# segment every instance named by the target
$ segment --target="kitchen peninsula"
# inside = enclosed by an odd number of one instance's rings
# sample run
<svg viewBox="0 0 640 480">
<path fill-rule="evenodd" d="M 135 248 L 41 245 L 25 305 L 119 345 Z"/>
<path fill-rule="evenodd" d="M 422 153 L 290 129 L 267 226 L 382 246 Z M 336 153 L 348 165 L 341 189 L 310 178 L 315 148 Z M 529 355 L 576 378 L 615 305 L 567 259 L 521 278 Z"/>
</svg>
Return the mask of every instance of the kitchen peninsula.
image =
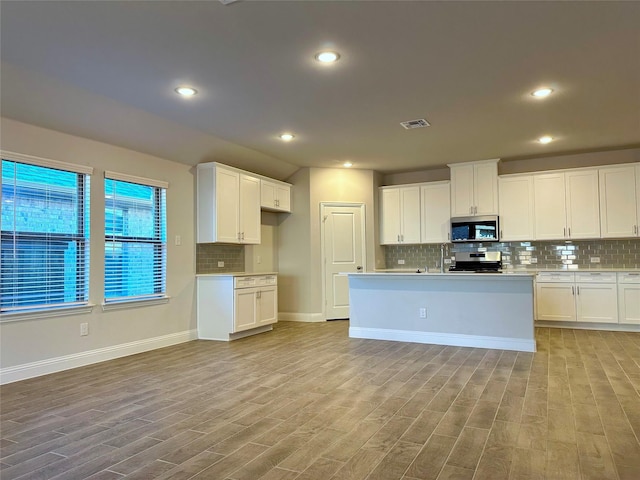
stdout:
<svg viewBox="0 0 640 480">
<path fill-rule="evenodd" d="M 373 272 L 349 274 L 350 310 L 350 337 L 472 347 L 502 349 L 532 352 L 536 350 L 534 334 L 533 291 L 533 276 L 529 273 L 418 273 Z"/>
</svg>

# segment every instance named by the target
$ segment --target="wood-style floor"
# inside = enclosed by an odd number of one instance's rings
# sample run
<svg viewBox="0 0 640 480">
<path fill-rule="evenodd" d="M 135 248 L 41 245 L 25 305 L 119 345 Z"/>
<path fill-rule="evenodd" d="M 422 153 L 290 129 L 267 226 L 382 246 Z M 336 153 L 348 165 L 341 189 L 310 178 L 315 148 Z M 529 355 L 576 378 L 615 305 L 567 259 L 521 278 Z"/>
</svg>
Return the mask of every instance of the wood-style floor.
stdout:
<svg viewBox="0 0 640 480">
<path fill-rule="evenodd" d="M 368 340 L 348 339 L 347 321 L 315 324 L 279 323 L 272 332 L 229 343 L 198 341 L 4 386 L 0 391 L 2 406 L 2 479 L 232 479 L 236 480 L 421 479 L 592 479 L 639 480 L 640 472 L 640 334 L 537 328 L 537 354 Z"/>
</svg>

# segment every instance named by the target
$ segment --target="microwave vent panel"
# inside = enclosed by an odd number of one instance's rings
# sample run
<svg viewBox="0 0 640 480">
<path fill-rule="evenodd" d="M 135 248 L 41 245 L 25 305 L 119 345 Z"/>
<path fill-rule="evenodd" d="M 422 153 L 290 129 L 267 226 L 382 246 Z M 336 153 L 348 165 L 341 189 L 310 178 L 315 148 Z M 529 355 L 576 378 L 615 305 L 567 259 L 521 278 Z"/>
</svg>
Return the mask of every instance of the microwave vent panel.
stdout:
<svg viewBox="0 0 640 480">
<path fill-rule="evenodd" d="M 399 123 L 406 129 L 413 129 L 418 128 L 429 127 L 430 123 L 425 119 L 416 119 L 418 120 L 405 121 Z"/>
</svg>

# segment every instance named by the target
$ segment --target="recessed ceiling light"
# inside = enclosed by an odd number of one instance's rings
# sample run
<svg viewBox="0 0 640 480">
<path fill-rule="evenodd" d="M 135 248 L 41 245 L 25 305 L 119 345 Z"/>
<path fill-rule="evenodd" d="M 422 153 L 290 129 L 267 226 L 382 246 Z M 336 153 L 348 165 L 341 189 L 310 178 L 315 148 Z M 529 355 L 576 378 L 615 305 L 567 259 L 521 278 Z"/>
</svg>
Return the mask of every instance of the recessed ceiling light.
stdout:
<svg viewBox="0 0 640 480">
<path fill-rule="evenodd" d="M 180 86 L 175 89 L 175 92 L 184 97 L 190 97 L 195 95 L 198 93 L 197 90 L 191 87 L 185 86 Z"/>
<path fill-rule="evenodd" d="M 347 168 L 349 168 L 353 166 L 352 162 L 347 161 L 343 163 L 343 166 Z"/>
<path fill-rule="evenodd" d="M 551 94 L 553 91 L 553 89 L 546 87 L 535 90 L 531 94 L 531 95 L 537 98 L 544 98 Z"/>
<path fill-rule="evenodd" d="M 284 141 L 290 141 L 295 137 L 293 134 L 289 133 L 284 133 L 280 135 L 279 138 Z"/>
<path fill-rule="evenodd" d="M 549 136 L 543 136 L 538 139 L 538 142 L 542 144 L 547 144 L 553 141 L 553 137 Z"/>
<path fill-rule="evenodd" d="M 320 52 L 315 55 L 315 59 L 320 62 L 323 63 L 332 63 L 337 61 L 340 57 L 340 56 L 337 52 L 329 51 L 323 51 L 325 52 Z"/>
</svg>

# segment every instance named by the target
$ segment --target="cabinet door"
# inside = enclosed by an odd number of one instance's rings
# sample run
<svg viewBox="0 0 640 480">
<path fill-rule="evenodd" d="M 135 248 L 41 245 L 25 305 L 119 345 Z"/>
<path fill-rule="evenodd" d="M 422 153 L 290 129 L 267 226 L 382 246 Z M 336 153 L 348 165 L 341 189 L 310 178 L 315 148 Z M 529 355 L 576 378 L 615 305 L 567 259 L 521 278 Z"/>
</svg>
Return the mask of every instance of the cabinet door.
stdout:
<svg viewBox="0 0 640 480">
<path fill-rule="evenodd" d="M 269 209 L 274 209 L 276 206 L 276 184 L 263 180 L 261 182 L 261 207 Z"/>
<path fill-rule="evenodd" d="M 533 187 L 533 178 L 530 174 L 525 176 L 509 177 L 502 177 L 498 179 L 499 191 L 499 205 L 500 237 L 501 241 L 515 241 L 532 240 L 534 237 L 534 210 Z"/>
<path fill-rule="evenodd" d="M 598 186 L 598 170 L 578 170 L 565 172 L 566 203 L 567 211 L 567 238 L 572 239 L 600 238 L 600 220 Z"/>
<path fill-rule="evenodd" d="M 400 188 L 386 188 L 380 190 L 380 244 L 396 244 L 400 242 L 401 223 L 400 210 Z"/>
<path fill-rule="evenodd" d="M 536 308 L 538 320 L 567 321 L 576 321 L 575 288 L 573 284 L 561 283 L 536 283 Z"/>
<path fill-rule="evenodd" d="M 640 196 L 636 190 L 636 182 L 640 182 L 635 173 L 639 167 L 628 166 L 626 167 L 619 167 L 603 168 L 599 170 L 600 221 L 602 238 L 619 238 L 635 236 L 638 228 L 638 208 L 640 208 Z"/>
<path fill-rule="evenodd" d="M 619 323 L 628 324 L 640 324 L 640 283 L 631 284 L 619 284 L 618 287 L 619 317 Z"/>
<path fill-rule="evenodd" d="M 451 217 L 469 216 L 473 214 L 474 198 L 474 165 L 464 165 L 460 166 L 451 166 Z"/>
<path fill-rule="evenodd" d="M 420 243 L 421 228 L 420 199 L 420 187 L 403 187 L 400 189 L 401 201 L 400 205 L 401 207 L 401 242 L 407 244 L 416 244 Z"/>
<path fill-rule="evenodd" d="M 421 243 L 444 243 L 449 241 L 450 237 L 450 186 L 449 182 L 444 182 L 421 186 L 420 194 L 422 206 L 421 213 L 422 218 L 421 225 Z"/>
<path fill-rule="evenodd" d="M 497 163 L 482 163 L 474 166 L 474 215 L 494 215 L 498 213 Z"/>
<path fill-rule="evenodd" d="M 565 181 L 563 173 L 534 175 L 534 198 L 535 212 L 534 231 L 536 240 L 543 240 L 564 239 L 566 232 L 566 214 L 565 191 Z"/>
<path fill-rule="evenodd" d="M 262 287 L 257 294 L 257 326 L 276 323 L 278 315 L 277 302 L 277 287 Z"/>
<path fill-rule="evenodd" d="M 291 199 L 290 201 L 291 193 L 291 188 L 287 186 L 281 185 L 276 185 L 276 193 L 277 209 L 281 211 L 287 212 L 291 212 Z"/>
<path fill-rule="evenodd" d="M 239 180 L 240 176 L 237 172 L 217 167 L 215 172 L 216 178 L 215 192 L 216 198 L 216 208 L 214 213 L 216 225 L 216 233 L 214 241 L 218 242 L 239 243 L 240 226 L 239 219 L 240 204 L 239 200 L 240 184 Z"/>
<path fill-rule="evenodd" d="M 240 187 L 239 202 L 241 243 L 252 244 L 260 244 L 261 223 L 260 206 L 260 181 L 258 178 L 242 174 L 240 177 Z M 221 208 L 225 208 L 224 202 Z"/>
<path fill-rule="evenodd" d="M 257 327 L 257 288 L 234 289 L 234 332 L 241 331 Z"/>
<path fill-rule="evenodd" d="M 584 322 L 611 323 L 618 323 L 617 296 L 617 291 L 616 284 L 579 283 L 576 285 L 577 311 L 577 321 Z"/>
</svg>

